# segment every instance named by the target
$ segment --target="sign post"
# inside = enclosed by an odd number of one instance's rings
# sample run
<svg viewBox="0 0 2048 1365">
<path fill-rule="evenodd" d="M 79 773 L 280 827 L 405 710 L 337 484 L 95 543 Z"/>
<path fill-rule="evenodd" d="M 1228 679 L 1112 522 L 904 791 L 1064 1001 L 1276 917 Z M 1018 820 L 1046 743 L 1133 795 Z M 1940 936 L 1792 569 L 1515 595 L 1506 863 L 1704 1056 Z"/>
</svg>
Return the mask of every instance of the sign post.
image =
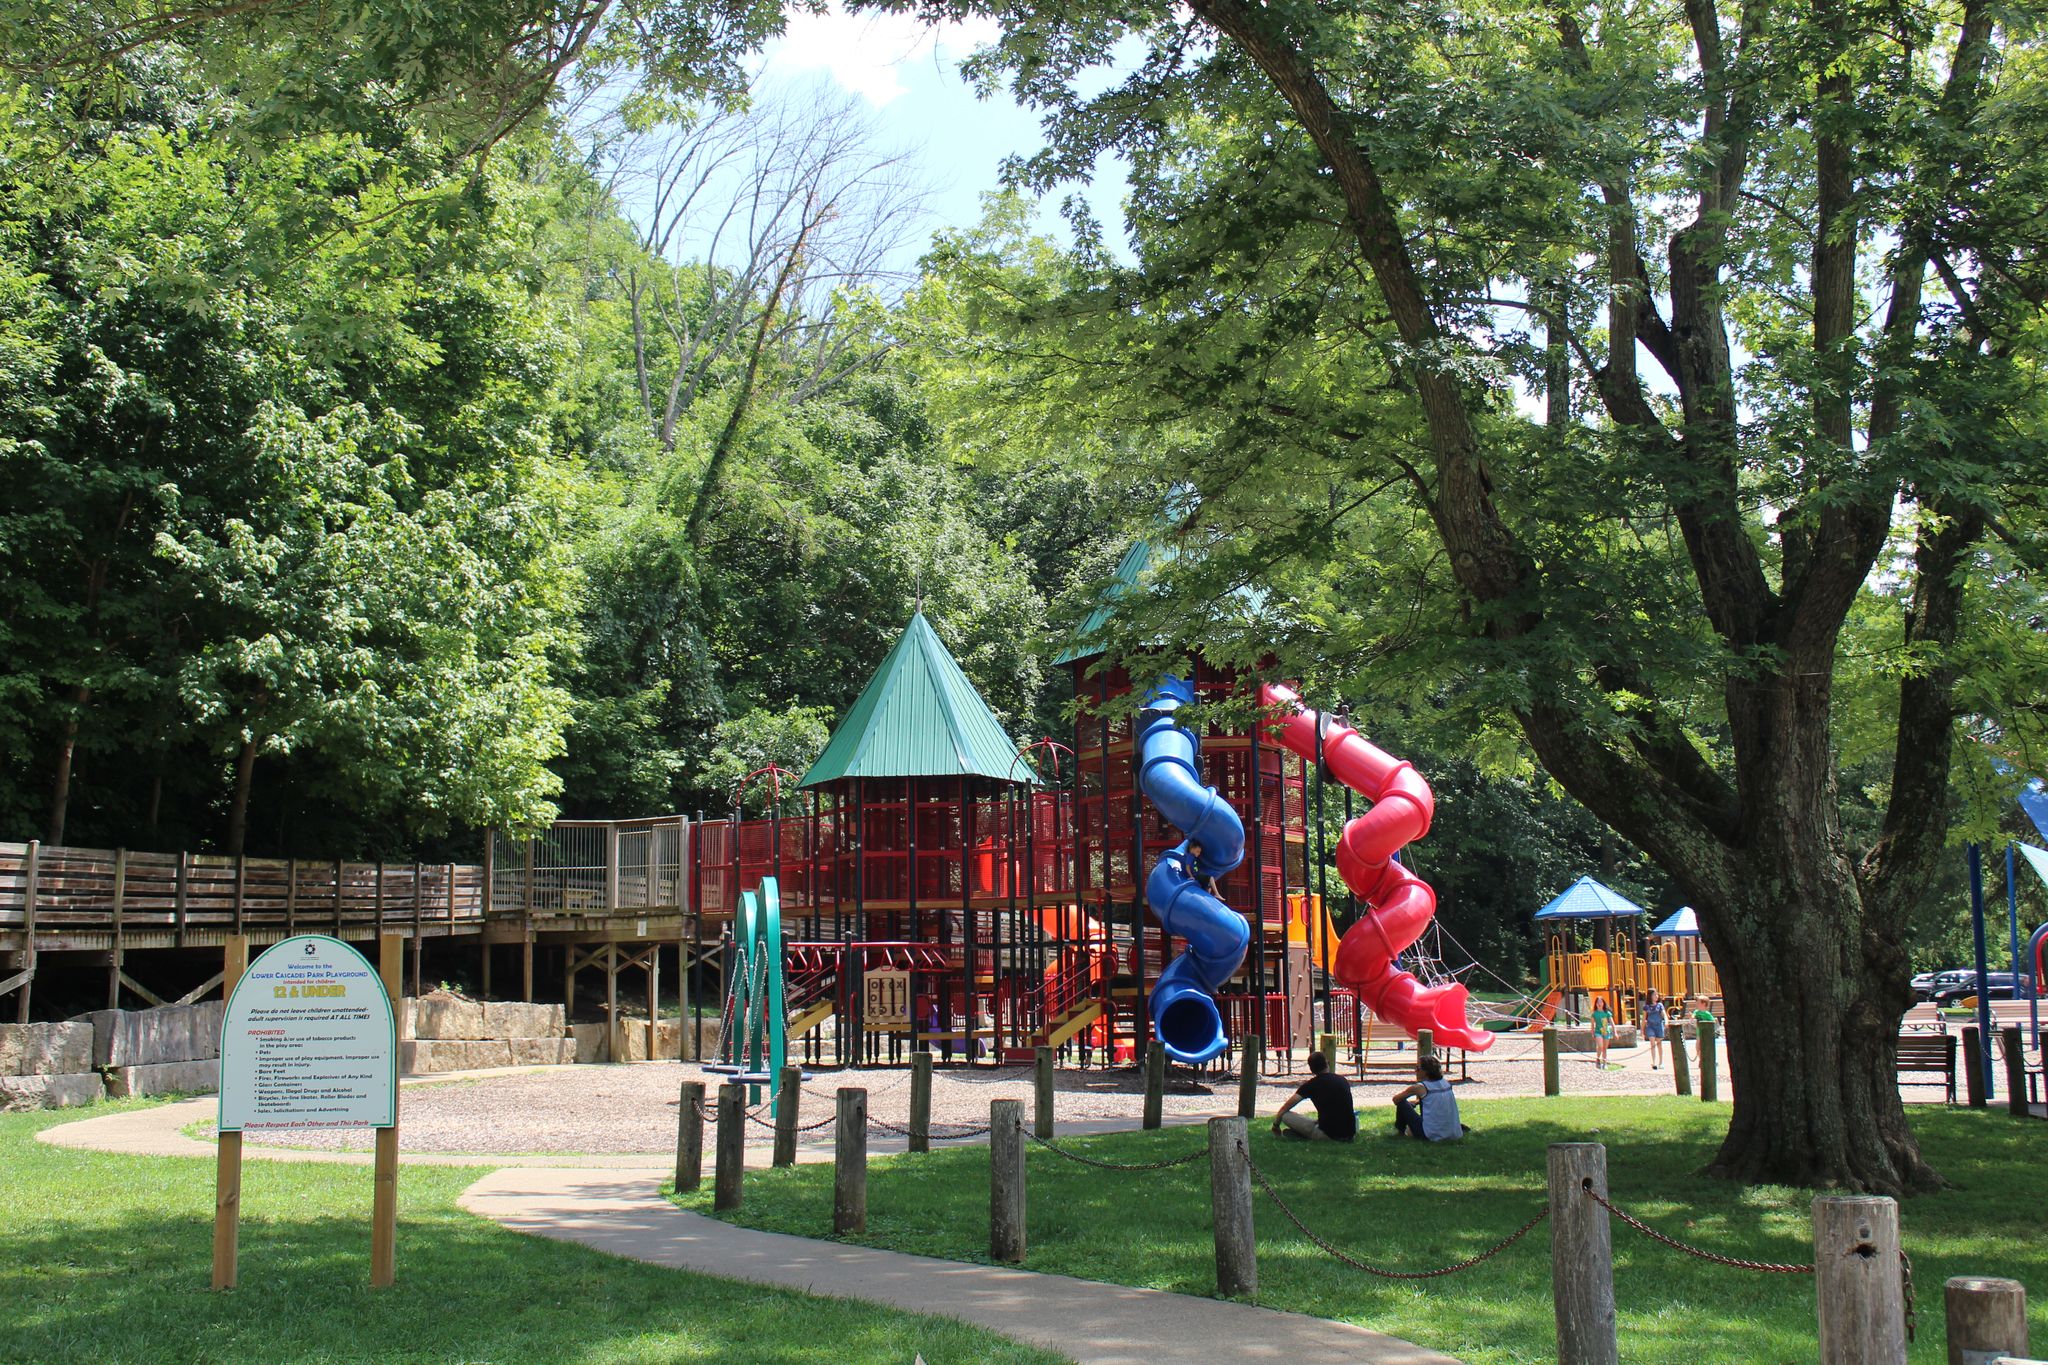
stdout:
<svg viewBox="0 0 2048 1365">
<path fill-rule="evenodd" d="M 380 946 L 382 973 L 376 972 L 358 951 L 334 937 L 308 934 L 285 938 L 238 973 L 232 941 L 226 971 L 228 994 L 222 1030 L 218 1165 L 213 1285 L 216 1290 L 235 1287 L 242 1137 L 246 1130 L 377 1128 L 371 1284 L 382 1288 L 392 1284 L 395 1246 L 397 1139 L 397 1029 L 391 999 L 398 980 L 398 936 L 385 936 Z"/>
</svg>

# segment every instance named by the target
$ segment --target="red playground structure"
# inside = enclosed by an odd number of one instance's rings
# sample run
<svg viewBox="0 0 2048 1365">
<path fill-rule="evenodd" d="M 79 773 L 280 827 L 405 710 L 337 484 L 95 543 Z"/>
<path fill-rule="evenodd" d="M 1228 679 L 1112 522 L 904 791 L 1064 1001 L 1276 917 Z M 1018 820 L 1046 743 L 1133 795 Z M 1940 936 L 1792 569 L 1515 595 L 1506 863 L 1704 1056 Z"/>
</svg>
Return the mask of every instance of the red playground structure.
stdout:
<svg viewBox="0 0 2048 1365">
<path fill-rule="evenodd" d="M 679 911 L 686 958 L 718 955 L 740 895 L 772 876 L 779 886 L 791 1059 L 822 1065 L 892 1064 L 927 1046 L 951 1061 L 1010 1063 L 1049 1045 L 1082 1065 L 1130 1062 L 1149 1042 L 1148 994 L 1183 947 L 1146 911 L 1145 874 L 1183 839 L 1144 795 L 1137 777 L 1131 677 L 1095 653 L 1072 650 L 1060 659 L 1072 678 L 1078 718 L 1070 735 L 1015 744 L 920 612 L 912 620 L 807 773 L 764 817 L 563 823 L 537 840 L 494 840 L 495 900 L 516 896 L 539 914 L 642 905 Z M 1442 1046 L 1482 1050 L 1492 1038 L 1466 1024 L 1462 985 L 1423 986 L 1394 964 L 1434 913 L 1434 895 L 1392 855 L 1427 830 L 1432 804 L 1426 782 L 1334 718 L 1307 710 L 1284 688 L 1259 693 L 1275 721 L 1253 734 L 1206 727 L 1197 736 L 1201 777 L 1242 820 L 1243 858 L 1213 888 L 1251 929 L 1240 967 L 1213 994 L 1231 1047 L 1294 1052 L 1330 1031 L 1359 1045 L 1369 1013 L 1406 1032 L 1430 1027 Z M 1325 908 L 1321 850 L 1311 848 L 1311 817 L 1323 813 L 1318 759 L 1346 809 L 1355 790 L 1374 803 L 1347 826 L 1335 852 L 1346 905 Z M 1198 660 L 1185 677 L 1197 704 L 1238 695 L 1253 682 Z M 1148 548 L 1129 554 L 1119 577 L 1134 581 Z M 1331 909 L 1353 925 L 1339 947 Z"/>
</svg>

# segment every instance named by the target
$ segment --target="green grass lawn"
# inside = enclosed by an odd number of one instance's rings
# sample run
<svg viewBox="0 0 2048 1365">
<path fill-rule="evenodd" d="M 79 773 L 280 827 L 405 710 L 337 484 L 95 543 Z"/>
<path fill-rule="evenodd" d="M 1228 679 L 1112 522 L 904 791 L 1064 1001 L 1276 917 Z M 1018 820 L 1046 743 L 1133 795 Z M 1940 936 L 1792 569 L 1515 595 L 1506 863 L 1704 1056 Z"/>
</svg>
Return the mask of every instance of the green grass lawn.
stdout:
<svg viewBox="0 0 2048 1365">
<path fill-rule="evenodd" d="M 1447 1148 L 1365 1134 L 1354 1146 L 1283 1142 L 1255 1125 L 1252 1157 L 1318 1233 L 1365 1261 L 1401 1271 L 1434 1268 L 1477 1253 L 1516 1228 L 1542 1204 L 1546 1144 L 1593 1139 L 1608 1144 L 1612 1198 L 1666 1232 L 1716 1251 L 1757 1260 L 1811 1262 L 1808 1190 L 1737 1187 L 1693 1175 L 1711 1156 L 1727 1123 L 1727 1107 L 1673 1098 L 1471 1101 L 1463 1105 L 1473 1140 Z M 2040 1235 L 2048 1188 L 2040 1126 L 1998 1113 L 1917 1109 L 1915 1123 L 1929 1157 L 1954 1188 L 1907 1202 L 1901 1216 L 1905 1245 L 1914 1262 L 1920 1327 L 1913 1360 L 1943 1361 L 1942 1282 L 1955 1273 L 1994 1274 L 2021 1279 L 2033 1295 L 2035 1341 L 2048 1340 L 2048 1240 Z M 1543 1361 L 1554 1357 L 1547 1227 L 1473 1271 L 1422 1282 L 1381 1281 L 1344 1267 L 1307 1243 L 1270 1203 L 1256 1193 L 1261 1304 L 1369 1325 L 1477 1362 Z M 1155 1174 L 1098 1172 L 1034 1147 L 1029 1151 L 1029 1268 L 1193 1294 L 1214 1293 L 1206 1160 Z M 1732 1270 L 1684 1256 L 1614 1225 L 1622 1358 L 1634 1362 L 1798 1362 L 1814 1358 L 1812 1279 Z M 869 1180 L 868 1244 L 967 1260 L 987 1259 L 987 1151 L 966 1148 L 874 1161 Z M 823 1165 L 749 1174 L 738 1223 L 819 1237 L 830 1232 L 831 1170 Z M 1174 1129 L 1072 1141 L 1075 1148 L 1108 1160 L 1141 1161 L 1200 1147 L 1200 1129 Z M 679 1202 L 709 1211 L 708 1185 Z"/>
<path fill-rule="evenodd" d="M 51 1148 L 33 1140 L 37 1129 L 82 1117 L 71 1111 L 0 1116 L 0 1361 L 69 1362 L 643 1362 L 865 1362 L 906 1365 L 920 1352 L 929 1363 L 1001 1361 L 1050 1365 L 1058 1358 L 946 1320 L 685 1274 L 505 1231 L 456 1208 L 456 1198 L 482 1171 L 408 1166 L 402 1172 L 398 1286 L 374 1295 L 367 1287 L 371 1182 L 368 1168 L 252 1161 L 245 1166 L 239 1289 L 224 1296 L 208 1292 L 214 1166 L 205 1159 L 116 1157 Z"/>
</svg>

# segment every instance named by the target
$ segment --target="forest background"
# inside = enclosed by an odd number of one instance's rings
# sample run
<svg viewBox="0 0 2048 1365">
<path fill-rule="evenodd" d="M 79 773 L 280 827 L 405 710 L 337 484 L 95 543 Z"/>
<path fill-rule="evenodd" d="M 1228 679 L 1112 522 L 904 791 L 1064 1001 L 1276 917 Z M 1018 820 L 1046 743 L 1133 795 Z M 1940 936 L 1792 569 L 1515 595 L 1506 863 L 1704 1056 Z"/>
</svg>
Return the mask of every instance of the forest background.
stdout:
<svg viewBox="0 0 2048 1365">
<path fill-rule="evenodd" d="M 858 105 L 816 89 L 756 89 L 732 61 L 776 21 L 738 8 L 681 74 L 613 55 L 532 107 L 422 96 L 389 70 L 365 85 L 307 74 L 305 34 L 280 26 L 239 31 L 232 66 L 207 34 L 161 34 L 80 66 L 43 65 L 0 96 L 0 613 L 0 838 L 300 856 L 475 859 L 484 827 L 730 808 L 740 776 L 768 761 L 802 769 L 918 604 L 1017 739 L 1066 733 L 1071 679 L 1051 662 L 1129 544 L 1192 510 L 1182 465 L 1214 438 L 1197 394 L 1179 414 L 1115 375 L 1121 338 L 1076 334 L 1062 355 L 1035 325 L 1046 300 L 1173 268 L 1180 222 L 1131 204 L 1132 265 L 1077 203 L 1067 234 L 1041 236 L 1035 199 L 1058 175 L 1023 163 L 974 229 L 933 233 L 921 205 L 932 168 L 881 138 Z M 1416 863 L 1438 889 L 1444 926 L 1477 958 L 1516 980 L 1534 963 L 1530 912 L 1584 871 L 1663 911 L 1678 903 L 1669 878 L 1548 779 L 1500 713 L 1474 701 L 1469 661 L 1428 645 L 1440 607 L 1410 514 L 1317 469 L 1307 515 L 1269 526 L 1241 515 L 1210 581 L 1182 582 L 1170 608 L 1189 639 L 1217 627 L 1216 657 L 1245 664 L 1269 647 L 1320 703 L 1350 702 L 1366 734 L 1431 777 L 1441 814 Z M 1872 643 L 1899 614 L 1875 580 L 1852 640 L 1840 761 L 1875 823 L 1885 775 L 1884 717 L 1855 711 L 1856 679 L 1896 678 L 1900 662 Z M 1949 966 L 1966 942 L 1961 879 L 1916 922 L 1917 956 Z M 1985 755 L 1957 775 L 1958 837 L 2007 822 Z M 1229 496 L 1257 510 L 1299 490 L 1303 467 L 1278 458 L 1230 472 Z M 1544 355 L 1525 334 L 1500 349 L 1540 392 Z M 1367 634 L 1337 626 L 1331 600 L 1350 593 L 1379 624 Z M 1123 407 L 1061 401 L 1094 374 Z"/>
</svg>

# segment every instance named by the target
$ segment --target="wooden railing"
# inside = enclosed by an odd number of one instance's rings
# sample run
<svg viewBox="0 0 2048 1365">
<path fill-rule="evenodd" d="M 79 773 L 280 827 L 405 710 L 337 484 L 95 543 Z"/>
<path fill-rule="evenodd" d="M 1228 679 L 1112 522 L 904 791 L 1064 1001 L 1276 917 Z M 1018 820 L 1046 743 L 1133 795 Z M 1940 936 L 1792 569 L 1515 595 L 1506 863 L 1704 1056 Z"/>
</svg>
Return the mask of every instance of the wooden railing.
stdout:
<svg viewBox="0 0 2048 1365">
<path fill-rule="evenodd" d="M 0 842 L 0 926 L 47 934 L 72 932 L 157 933 L 168 930 L 176 943 L 198 928 L 233 933 L 312 930 L 334 933 L 404 924 L 480 924 L 485 911 L 484 870 L 472 865 L 259 859 L 203 854 L 94 849 Z"/>
</svg>

